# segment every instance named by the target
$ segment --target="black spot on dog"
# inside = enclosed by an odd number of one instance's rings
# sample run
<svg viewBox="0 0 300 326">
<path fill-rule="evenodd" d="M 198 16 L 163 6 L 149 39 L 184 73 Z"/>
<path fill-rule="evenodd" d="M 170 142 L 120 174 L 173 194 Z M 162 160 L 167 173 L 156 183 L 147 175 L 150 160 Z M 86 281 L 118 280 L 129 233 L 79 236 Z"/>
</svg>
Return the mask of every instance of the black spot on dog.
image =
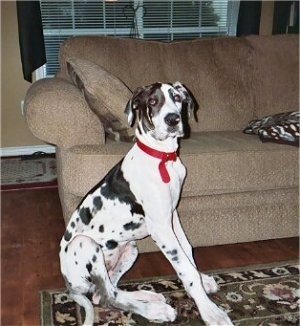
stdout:
<svg viewBox="0 0 300 326">
<path fill-rule="evenodd" d="M 95 207 L 97 210 L 101 210 L 102 206 L 103 206 L 103 202 L 100 196 L 98 196 L 93 199 L 93 203 Z"/>
<path fill-rule="evenodd" d="M 78 263 L 79 262 L 75 261 L 75 264 L 78 265 Z"/>
<path fill-rule="evenodd" d="M 128 182 L 124 177 L 122 169 L 122 165 L 123 159 L 118 164 L 113 167 L 102 181 L 101 193 L 106 199 L 114 200 L 119 199 L 120 203 L 124 203 L 130 205 L 132 215 L 133 214 L 140 214 L 144 216 L 144 212 L 141 206 L 137 203 L 134 195 L 130 189 L 130 186 Z"/>
<path fill-rule="evenodd" d="M 191 282 L 190 285 L 191 288 L 193 286 L 193 282 Z"/>
<path fill-rule="evenodd" d="M 133 214 L 140 214 L 144 216 L 144 212 L 142 208 L 136 201 L 136 199 L 130 188 L 128 181 L 124 177 L 122 167 L 123 158 L 119 163 L 114 166 L 103 179 L 90 190 L 77 206 L 77 210 L 81 219 L 83 223 L 87 225 L 91 221 L 92 217 L 91 211 L 87 208 L 83 208 L 82 205 L 88 196 L 93 194 L 100 189 L 101 195 L 107 199 L 114 200 L 118 199 L 122 203 L 130 205 L 132 215 Z M 105 206 L 103 206 L 103 200 L 100 196 L 96 196 L 93 201 L 94 209 L 101 209 L 105 210 Z"/>
<path fill-rule="evenodd" d="M 93 255 L 92 260 L 94 262 L 98 261 L 97 260 L 97 256 L 95 255 Z"/>
<path fill-rule="evenodd" d="M 99 253 L 100 249 L 100 247 L 98 245 L 96 248 L 96 253 Z"/>
<path fill-rule="evenodd" d="M 81 241 L 79 245 L 80 247 L 81 249 L 83 245 L 82 246 L 82 242 Z"/>
<path fill-rule="evenodd" d="M 99 232 L 103 233 L 104 231 L 104 225 L 100 225 L 99 228 Z"/>
<path fill-rule="evenodd" d="M 93 264 L 90 263 L 86 264 L 86 267 L 89 273 L 90 273 L 92 269 L 92 265 Z"/>
<path fill-rule="evenodd" d="M 124 223 L 123 227 L 126 231 L 130 230 L 134 231 L 132 230 L 138 229 L 141 225 L 141 223 L 138 223 L 130 222 L 125 224 Z"/>
<path fill-rule="evenodd" d="M 76 224 L 75 225 L 74 221 L 71 222 L 71 227 L 74 228 L 75 228 Z"/>
<path fill-rule="evenodd" d="M 78 255 L 76 254 L 78 253 L 74 252 L 74 256 Z"/>
<path fill-rule="evenodd" d="M 140 135 L 142 134 L 142 131 L 140 127 L 139 128 L 139 124 L 137 128 L 137 129 Z"/>
<path fill-rule="evenodd" d="M 108 240 L 106 243 L 106 245 L 107 249 L 111 250 L 116 248 L 118 245 L 118 243 L 114 240 Z"/>
<path fill-rule="evenodd" d="M 172 255 L 172 256 L 177 255 L 178 251 L 177 253 L 177 249 L 175 249 L 171 251 L 167 251 L 167 254 Z"/>
<path fill-rule="evenodd" d="M 67 230 L 66 230 L 64 234 L 64 238 L 66 242 L 67 240 L 67 242 L 70 241 L 71 237 L 72 239 L 72 233 Z"/>
<path fill-rule="evenodd" d="M 142 206 L 139 204 L 135 202 L 135 203 L 132 204 L 131 209 L 130 211 L 132 215 L 135 214 L 141 215 L 145 216 L 145 214 Z"/>
<path fill-rule="evenodd" d="M 178 256 L 174 256 L 172 259 L 172 261 L 178 261 Z"/>
<path fill-rule="evenodd" d="M 65 249 L 65 253 L 69 252 L 68 251 L 68 246 L 66 246 Z"/>
<path fill-rule="evenodd" d="M 79 215 L 82 221 L 85 225 L 88 225 L 92 219 L 92 215 L 90 209 L 87 207 L 82 207 L 79 212 Z"/>
</svg>

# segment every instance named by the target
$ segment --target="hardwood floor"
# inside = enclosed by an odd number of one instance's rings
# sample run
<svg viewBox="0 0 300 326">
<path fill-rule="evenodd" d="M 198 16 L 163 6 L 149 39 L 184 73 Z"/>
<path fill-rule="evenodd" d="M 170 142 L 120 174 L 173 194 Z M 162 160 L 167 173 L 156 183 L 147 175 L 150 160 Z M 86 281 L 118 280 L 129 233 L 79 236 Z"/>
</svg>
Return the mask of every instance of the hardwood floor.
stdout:
<svg viewBox="0 0 300 326">
<path fill-rule="evenodd" d="M 1 268 L 2 286 L 1 293 L 2 297 L 1 308 L 1 326 L 14 325 L 39 325 L 39 291 L 43 289 L 64 287 L 64 284 L 59 270 L 58 251 L 58 246 L 64 230 L 64 224 L 57 189 L 45 189 L 41 190 L 33 190 L 2 192 L 2 230 L 1 245 L 2 261 Z M 286 260 L 298 259 L 298 250 L 299 244 L 298 237 L 258 242 L 200 248 L 195 248 L 195 257 L 198 267 L 203 271 L 207 270 Z M 174 274 L 173 270 L 161 253 L 147 253 L 140 255 L 134 267 L 125 275 L 125 279 Z"/>
</svg>

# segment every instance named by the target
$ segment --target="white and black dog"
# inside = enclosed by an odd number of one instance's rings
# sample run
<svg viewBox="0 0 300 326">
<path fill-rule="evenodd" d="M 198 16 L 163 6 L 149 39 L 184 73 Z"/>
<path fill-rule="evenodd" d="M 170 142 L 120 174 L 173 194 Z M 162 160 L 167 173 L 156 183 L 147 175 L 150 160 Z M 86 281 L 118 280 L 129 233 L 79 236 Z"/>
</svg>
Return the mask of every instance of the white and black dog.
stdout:
<svg viewBox="0 0 300 326">
<path fill-rule="evenodd" d="M 94 317 L 93 305 L 86 295 L 92 295 L 92 301 L 97 304 L 109 304 L 118 308 L 139 314 L 154 322 L 167 322 L 176 320 L 176 311 L 166 301 L 163 295 L 144 290 L 131 292 L 122 291 L 116 285 L 123 274 L 131 268 L 138 255 L 136 241 L 150 235 L 154 241 L 172 265 L 189 295 L 194 299 L 202 318 L 207 325 L 232 325 L 229 317 L 208 298 L 207 293 L 218 291 L 218 287 L 213 278 L 198 272 L 192 253 L 192 249 L 181 226 L 176 208 L 178 203 L 182 185 L 187 171 L 176 154 L 178 146 L 178 138 L 183 136 L 182 106 L 185 102 L 190 110 L 194 106 L 188 91 L 178 81 L 174 85 L 158 83 L 136 89 L 125 110 L 130 126 L 137 118 L 136 142 L 127 154 L 84 198 L 71 217 L 61 243 L 60 257 L 61 269 L 71 298 L 84 308 L 86 313 L 84 325 L 92 325 Z"/>
</svg>

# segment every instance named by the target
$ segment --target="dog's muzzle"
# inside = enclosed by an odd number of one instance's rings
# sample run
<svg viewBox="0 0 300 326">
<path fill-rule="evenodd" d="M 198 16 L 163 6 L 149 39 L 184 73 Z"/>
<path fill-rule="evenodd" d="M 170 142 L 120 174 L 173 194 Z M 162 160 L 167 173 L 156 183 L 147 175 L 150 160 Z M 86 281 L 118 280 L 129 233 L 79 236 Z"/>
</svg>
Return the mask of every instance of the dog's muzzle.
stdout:
<svg viewBox="0 0 300 326">
<path fill-rule="evenodd" d="M 165 122 L 168 126 L 173 127 L 177 125 L 181 120 L 181 118 L 179 114 L 174 113 L 171 113 L 167 114 L 165 118 L 164 117 Z"/>
</svg>

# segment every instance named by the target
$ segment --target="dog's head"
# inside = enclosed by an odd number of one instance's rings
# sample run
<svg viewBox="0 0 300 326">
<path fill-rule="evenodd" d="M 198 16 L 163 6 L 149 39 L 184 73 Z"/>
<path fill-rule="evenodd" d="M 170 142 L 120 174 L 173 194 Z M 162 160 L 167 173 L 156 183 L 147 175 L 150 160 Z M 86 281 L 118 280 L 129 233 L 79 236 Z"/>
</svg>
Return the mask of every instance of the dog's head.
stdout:
<svg viewBox="0 0 300 326">
<path fill-rule="evenodd" d="M 136 117 L 138 121 L 139 128 L 142 128 L 142 132 L 151 134 L 151 136 L 158 140 L 164 140 L 170 137 L 180 137 L 184 136 L 182 118 L 182 109 L 185 104 L 189 112 L 189 116 L 193 115 L 194 103 L 192 98 L 187 90 L 179 81 L 173 84 L 156 83 L 144 87 L 140 87 L 135 90 L 131 98 L 127 104 L 125 111 L 128 117 L 128 122 L 131 127 Z"/>
</svg>

